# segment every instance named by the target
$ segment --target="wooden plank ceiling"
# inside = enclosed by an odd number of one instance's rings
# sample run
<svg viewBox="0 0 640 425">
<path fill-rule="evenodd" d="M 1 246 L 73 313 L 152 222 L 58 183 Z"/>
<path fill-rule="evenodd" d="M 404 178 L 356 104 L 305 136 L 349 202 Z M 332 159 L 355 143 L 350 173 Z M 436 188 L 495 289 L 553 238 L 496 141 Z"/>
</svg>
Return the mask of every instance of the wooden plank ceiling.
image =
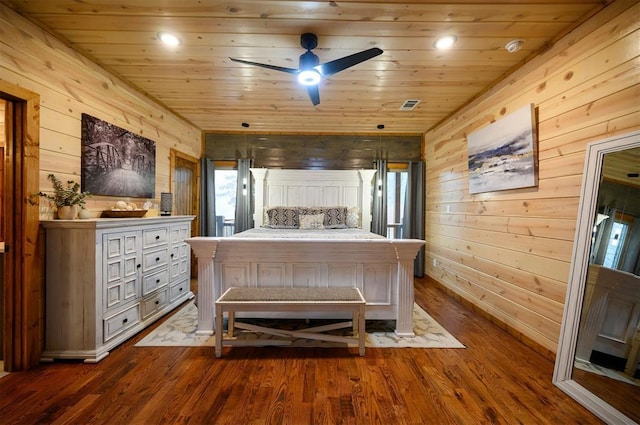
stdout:
<svg viewBox="0 0 640 425">
<path fill-rule="evenodd" d="M 401 3 L 389 0 L 322 1 L 260 0 L 229 1 L 187 0 L 0 0 L 5 4 L 63 39 L 76 49 L 205 131 L 241 131 L 243 122 L 250 123 L 250 131 L 306 133 L 378 133 L 377 125 L 384 124 L 384 132 L 398 134 L 421 134 L 454 112 L 493 83 L 603 7 L 610 0 L 492 0 L 416 1 Z M 318 47 L 313 51 L 323 63 L 374 47 L 382 48 L 383 54 L 325 79 L 320 84 L 320 104 L 314 107 L 292 74 L 232 62 L 229 57 L 298 69 L 298 57 L 305 51 L 300 45 L 300 34 L 307 32 L 318 34 Z M 458 41 L 449 51 L 437 51 L 433 45 L 436 38 L 445 34 L 455 35 Z M 170 49 L 158 41 L 160 31 L 176 32 L 183 43 Z M 509 53 L 504 46 L 513 39 L 525 40 L 521 51 Z M 407 100 L 421 100 L 413 110 L 401 111 L 400 106 Z"/>
</svg>

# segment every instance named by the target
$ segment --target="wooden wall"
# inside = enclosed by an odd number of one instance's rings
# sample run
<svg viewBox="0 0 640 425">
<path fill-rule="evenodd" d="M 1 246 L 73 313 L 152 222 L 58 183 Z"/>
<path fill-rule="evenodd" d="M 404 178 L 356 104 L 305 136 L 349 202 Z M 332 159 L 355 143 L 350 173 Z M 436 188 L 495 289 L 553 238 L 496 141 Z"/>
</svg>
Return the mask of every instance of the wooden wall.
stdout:
<svg viewBox="0 0 640 425">
<path fill-rule="evenodd" d="M 201 156 L 201 133 L 198 128 L 173 114 L 165 108 L 146 97 L 61 42 L 0 4 L 0 27 L 2 32 L 0 63 L 0 78 L 39 94 L 41 102 L 40 121 L 40 186 L 42 190 L 50 189 L 51 185 L 47 178 L 48 173 L 54 173 L 62 180 L 72 179 L 79 182 L 81 170 L 81 114 L 86 113 L 148 138 L 156 142 L 156 200 L 159 204 L 159 194 L 170 190 L 170 175 L 169 168 L 171 148 L 197 158 Z M 111 197 L 92 197 L 87 204 L 94 215 L 113 204 L 115 199 Z M 51 218 L 51 211 L 41 202 L 41 218 Z"/>
<path fill-rule="evenodd" d="M 253 166 L 267 168 L 314 169 L 363 169 L 372 168 L 373 161 L 377 159 L 385 159 L 390 162 L 420 161 L 422 152 L 422 135 L 389 135 L 385 134 L 375 135 L 343 135 L 281 134 L 250 133 L 246 134 L 213 133 L 205 133 L 205 156 L 215 160 L 234 160 L 245 157 L 253 159 Z"/>
<path fill-rule="evenodd" d="M 513 334 L 549 354 L 556 352 L 562 316 L 576 223 L 586 145 L 590 142 L 640 129 L 639 30 L 640 3 L 618 0 L 464 108 L 453 118 L 447 120 L 425 135 L 427 209 L 426 214 L 426 272 L 440 282 L 451 292 L 492 316 Z M 535 188 L 469 195 L 468 183 L 466 136 L 529 103 L 534 103 L 537 113 L 539 145 L 539 186 Z"/>
</svg>

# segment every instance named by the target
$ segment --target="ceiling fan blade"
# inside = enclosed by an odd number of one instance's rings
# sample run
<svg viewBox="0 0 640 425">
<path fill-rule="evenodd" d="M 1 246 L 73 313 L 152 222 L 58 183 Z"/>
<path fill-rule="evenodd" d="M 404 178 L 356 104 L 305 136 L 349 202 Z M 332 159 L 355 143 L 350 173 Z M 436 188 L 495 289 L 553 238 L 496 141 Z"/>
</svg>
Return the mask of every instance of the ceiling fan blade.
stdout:
<svg viewBox="0 0 640 425">
<path fill-rule="evenodd" d="M 378 48 L 372 48 L 367 50 L 357 53 L 319 65 L 315 67 L 321 74 L 322 76 L 327 77 L 348 68 L 379 55 L 384 52 Z"/>
<path fill-rule="evenodd" d="M 309 85 L 311 86 L 306 86 L 309 97 L 311 100 L 314 106 L 318 105 L 320 102 L 319 90 L 318 85 Z"/>
<path fill-rule="evenodd" d="M 229 59 L 235 62 L 243 63 L 246 64 L 265 68 L 279 71 L 286 72 L 292 74 L 298 74 L 300 71 L 297 69 L 283 67 L 272 65 L 253 62 L 240 59 L 230 58 Z"/>
</svg>

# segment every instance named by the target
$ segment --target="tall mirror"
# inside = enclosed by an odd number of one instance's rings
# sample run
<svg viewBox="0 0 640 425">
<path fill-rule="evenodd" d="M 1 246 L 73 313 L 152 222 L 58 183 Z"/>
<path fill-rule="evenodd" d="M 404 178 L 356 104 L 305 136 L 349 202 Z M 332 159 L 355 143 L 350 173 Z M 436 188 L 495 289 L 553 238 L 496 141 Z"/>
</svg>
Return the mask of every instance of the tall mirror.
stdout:
<svg viewBox="0 0 640 425">
<path fill-rule="evenodd" d="M 640 144 L 640 131 L 631 134 L 589 144 L 587 149 L 574 247 L 561 332 L 553 380 L 555 384 L 606 422 L 612 424 L 633 424 L 640 423 Z"/>
</svg>

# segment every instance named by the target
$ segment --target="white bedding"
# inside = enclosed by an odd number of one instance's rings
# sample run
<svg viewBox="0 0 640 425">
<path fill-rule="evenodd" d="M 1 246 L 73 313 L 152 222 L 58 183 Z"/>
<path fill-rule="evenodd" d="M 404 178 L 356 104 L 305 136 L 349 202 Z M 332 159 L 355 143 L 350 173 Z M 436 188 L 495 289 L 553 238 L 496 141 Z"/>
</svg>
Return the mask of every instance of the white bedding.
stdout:
<svg viewBox="0 0 640 425">
<path fill-rule="evenodd" d="M 295 229 L 254 228 L 233 235 L 232 238 L 259 238 L 290 239 L 336 239 L 343 240 L 366 239 L 387 239 L 380 235 L 359 229 L 355 228 L 339 229 L 315 229 L 311 230 Z"/>
</svg>

